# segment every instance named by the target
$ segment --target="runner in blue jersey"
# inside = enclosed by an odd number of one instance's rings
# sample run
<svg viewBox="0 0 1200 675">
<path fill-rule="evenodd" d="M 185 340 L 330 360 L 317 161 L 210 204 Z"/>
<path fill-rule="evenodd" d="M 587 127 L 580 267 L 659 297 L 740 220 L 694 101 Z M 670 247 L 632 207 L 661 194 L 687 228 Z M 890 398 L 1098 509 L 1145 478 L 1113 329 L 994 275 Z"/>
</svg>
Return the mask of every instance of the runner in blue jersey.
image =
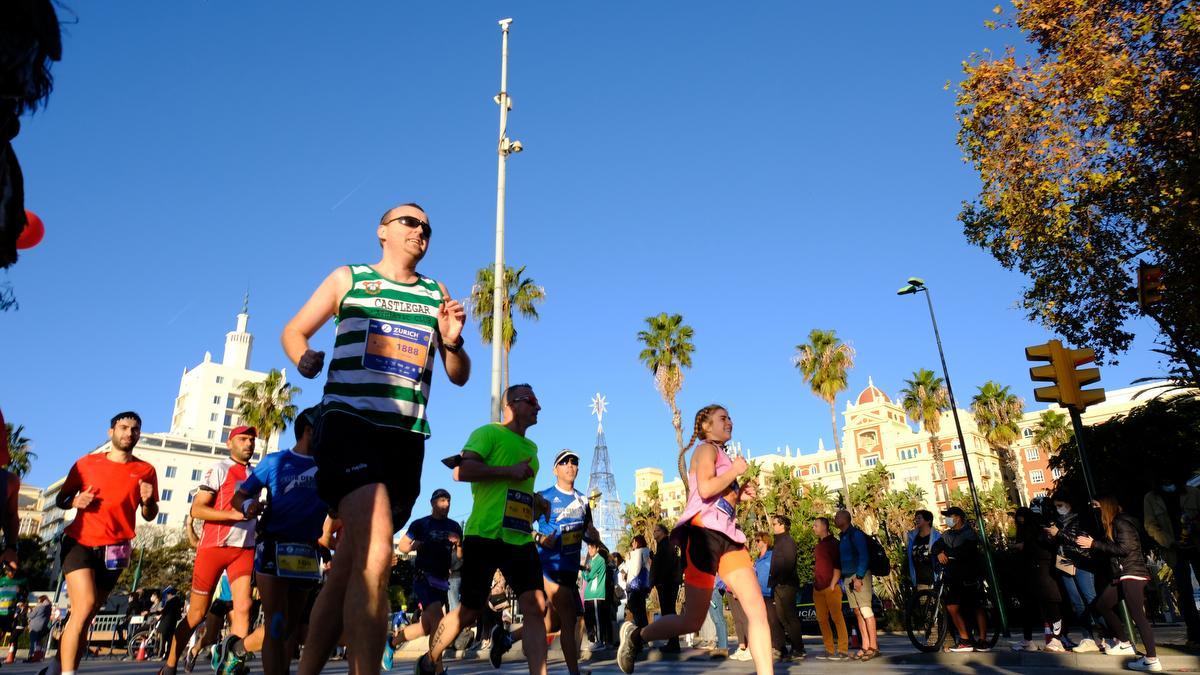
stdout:
<svg viewBox="0 0 1200 675">
<path fill-rule="evenodd" d="M 550 514 L 541 516 L 533 525 L 543 574 L 543 581 L 549 604 L 545 619 L 547 634 L 560 630 L 560 642 L 567 668 L 571 675 L 579 675 L 579 630 L 583 609 L 578 580 L 582 565 L 582 553 L 585 540 L 599 542 L 599 537 L 592 523 L 591 509 L 587 497 L 573 487 L 579 472 L 579 455 L 570 449 L 564 449 L 555 457 L 554 468 L 556 484 L 538 493 L 550 504 Z M 493 633 L 490 658 L 493 666 L 498 668 L 503 654 L 523 637 L 521 627 L 509 634 L 501 628 Z"/>
<path fill-rule="evenodd" d="M 259 516 L 255 556 L 255 579 L 262 599 L 265 631 L 262 646 L 263 670 L 266 675 L 287 675 L 299 636 L 298 628 L 309 597 L 321 580 L 321 565 L 318 554 L 318 540 L 321 536 L 328 508 L 317 495 L 315 462 L 310 452 L 312 425 L 318 411 L 314 406 L 297 415 L 294 426 L 297 441 L 294 449 L 267 454 L 237 490 L 231 505 L 249 516 Z M 231 638 L 226 651 L 226 664 L 245 655 L 245 642 Z M 268 494 L 266 504 L 257 500 L 264 488 Z"/>
<path fill-rule="evenodd" d="M 460 556 L 463 533 L 461 525 L 448 517 L 451 501 L 450 494 L 447 490 L 439 488 L 431 496 L 431 514 L 412 522 L 398 544 L 399 552 L 406 554 L 415 551 L 413 590 L 421 609 L 420 622 L 406 625 L 390 642 L 391 649 L 395 649 L 405 642 L 423 636 L 432 635 L 445 613 L 448 602 L 449 580 L 452 550 L 457 549 Z M 388 654 L 385 649 L 385 663 Z"/>
</svg>

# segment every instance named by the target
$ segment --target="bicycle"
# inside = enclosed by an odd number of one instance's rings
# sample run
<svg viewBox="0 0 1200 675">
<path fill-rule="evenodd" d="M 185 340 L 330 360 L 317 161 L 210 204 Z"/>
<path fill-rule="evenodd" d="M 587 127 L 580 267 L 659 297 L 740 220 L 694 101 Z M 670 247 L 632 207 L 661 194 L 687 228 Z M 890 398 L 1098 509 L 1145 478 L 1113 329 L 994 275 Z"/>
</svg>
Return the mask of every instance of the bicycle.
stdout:
<svg viewBox="0 0 1200 675">
<path fill-rule="evenodd" d="M 945 590 L 944 570 L 936 569 L 934 573 L 934 582 L 931 588 L 915 591 L 910 597 L 906 606 L 905 619 L 905 628 L 911 643 L 921 652 L 935 652 L 941 649 L 948 632 L 947 626 L 953 624 L 945 607 Z M 983 608 L 988 621 L 989 633 L 985 642 L 989 648 L 995 647 L 1001 632 L 999 617 L 994 598 L 986 579 L 980 579 Z M 969 630 L 974 621 L 974 617 L 965 617 Z"/>
<path fill-rule="evenodd" d="M 136 660 L 138 652 L 144 647 L 147 658 L 152 658 L 162 652 L 161 635 L 158 629 L 159 619 L 155 617 L 146 618 L 140 617 L 131 617 L 127 642 L 127 660 Z"/>
</svg>

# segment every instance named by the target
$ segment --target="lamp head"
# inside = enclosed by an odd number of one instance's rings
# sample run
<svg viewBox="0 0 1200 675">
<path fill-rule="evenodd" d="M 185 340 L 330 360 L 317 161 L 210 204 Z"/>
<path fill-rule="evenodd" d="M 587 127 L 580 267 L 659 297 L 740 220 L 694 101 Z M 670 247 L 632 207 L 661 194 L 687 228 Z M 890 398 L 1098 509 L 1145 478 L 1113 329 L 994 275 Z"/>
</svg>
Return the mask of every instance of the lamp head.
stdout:
<svg viewBox="0 0 1200 675">
<path fill-rule="evenodd" d="M 917 292 L 917 288 L 913 285 L 909 284 L 901 288 L 897 291 L 897 295 L 904 295 L 913 294 Z"/>
<path fill-rule="evenodd" d="M 924 287 L 925 283 L 923 279 L 916 277 L 911 277 L 907 279 L 907 283 L 917 288 Z"/>
</svg>

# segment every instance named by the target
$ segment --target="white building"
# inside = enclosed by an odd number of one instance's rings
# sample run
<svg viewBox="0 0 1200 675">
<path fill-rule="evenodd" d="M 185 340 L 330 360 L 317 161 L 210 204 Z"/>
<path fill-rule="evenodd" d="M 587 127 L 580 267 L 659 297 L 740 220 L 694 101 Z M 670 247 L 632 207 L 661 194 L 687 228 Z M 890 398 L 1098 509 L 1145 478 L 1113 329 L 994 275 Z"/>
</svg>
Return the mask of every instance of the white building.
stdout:
<svg viewBox="0 0 1200 675">
<path fill-rule="evenodd" d="M 146 529 L 146 523 L 138 522 L 139 537 L 148 533 L 162 534 L 170 538 L 180 535 L 198 484 L 207 468 L 228 456 L 226 441 L 230 430 L 242 422 L 236 410 L 240 398 L 237 390 L 244 381 L 263 381 L 268 373 L 249 369 L 253 336 L 247 331 L 248 311 L 245 305 L 237 317 L 237 328 L 227 334 L 222 363 L 213 362 L 210 353 L 206 352 L 202 363 L 189 370 L 185 369 L 175 401 L 170 431 L 166 433 L 144 432 L 132 454 L 155 467 L 160 490 L 159 501 L 160 512 L 154 527 Z M 56 539 L 74 517 L 74 509 L 65 511 L 55 506 L 55 499 L 65 477 L 54 482 L 42 492 L 39 531 L 44 540 Z M 279 433 L 270 439 L 266 449 L 257 444 L 252 463 L 260 459 L 263 453 L 279 450 Z M 107 452 L 112 446 L 105 439 L 88 453 Z M 284 446 L 292 445 L 288 437 Z"/>
</svg>

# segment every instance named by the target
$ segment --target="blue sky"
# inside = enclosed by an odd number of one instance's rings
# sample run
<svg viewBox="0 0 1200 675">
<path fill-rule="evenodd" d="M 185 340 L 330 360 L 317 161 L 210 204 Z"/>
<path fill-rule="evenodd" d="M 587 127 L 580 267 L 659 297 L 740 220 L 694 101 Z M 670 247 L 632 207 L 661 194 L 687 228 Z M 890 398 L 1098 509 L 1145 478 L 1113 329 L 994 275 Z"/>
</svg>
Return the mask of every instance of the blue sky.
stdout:
<svg viewBox="0 0 1200 675">
<path fill-rule="evenodd" d="M 1032 399 L 1022 347 L 1051 337 L 1014 307 L 1023 281 L 965 242 L 955 215 L 979 184 L 956 147 L 953 93 L 943 89 L 972 51 L 1002 47 L 1006 36 L 982 28 L 994 3 L 948 2 L 819 7 L 808 3 L 507 3 L 87 3 L 76 2 L 49 108 L 26 120 L 16 144 L 27 180 L 27 205 L 46 221 L 47 239 L 7 273 L 22 307 L 2 315 L 0 402 L 8 420 L 24 424 L 39 456 L 28 482 L 45 486 L 102 439 L 111 413 L 131 407 L 144 414 L 146 431 L 166 431 L 180 373 L 210 350 L 217 354 L 249 287 L 255 368 L 290 367 L 278 343 L 279 329 L 336 265 L 377 260 L 374 224 L 388 206 L 415 199 L 427 208 L 436 233 L 422 269 L 461 296 L 493 254 L 500 18 L 514 15 L 510 57 L 511 132 L 527 149 L 509 162 L 507 256 L 547 288 L 540 323 L 519 323 L 511 378 L 535 384 L 545 410 L 530 436 L 547 452 L 569 446 L 590 455 L 596 429 L 587 404 L 597 390 L 609 396 L 608 443 L 622 496 L 629 499 L 635 467 L 675 465 L 669 413 L 637 358 L 636 334 L 648 314 L 680 312 L 696 331 L 696 354 L 680 398 L 687 428 L 696 408 L 715 400 L 731 408 L 737 440 L 758 452 L 830 441 L 828 408 L 808 392 L 789 359 L 813 327 L 833 328 L 859 352 L 848 399 L 873 379 L 890 396 L 917 367 L 937 368 L 937 357 L 923 301 L 893 295 L 908 275 L 922 275 L 932 287 L 960 405 L 988 378 Z M 449 455 L 487 415 L 490 358 L 473 325 L 466 334 L 476 373 L 463 390 L 435 378 L 428 458 Z M 1102 372 L 1110 389 L 1159 372 L 1148 327 L 1139 324 L 1134 350 Z M 451 483 L 443 466 L 430 460 L 423 473 L 425 491 Z M 305 381 L 301 403 L 317 402 L 322 381 Z M 457 515 L 468 509 L 465 486 L 451 486 Z M 315 340 L 330 345 L 332 323 Z"/>
</svg>

